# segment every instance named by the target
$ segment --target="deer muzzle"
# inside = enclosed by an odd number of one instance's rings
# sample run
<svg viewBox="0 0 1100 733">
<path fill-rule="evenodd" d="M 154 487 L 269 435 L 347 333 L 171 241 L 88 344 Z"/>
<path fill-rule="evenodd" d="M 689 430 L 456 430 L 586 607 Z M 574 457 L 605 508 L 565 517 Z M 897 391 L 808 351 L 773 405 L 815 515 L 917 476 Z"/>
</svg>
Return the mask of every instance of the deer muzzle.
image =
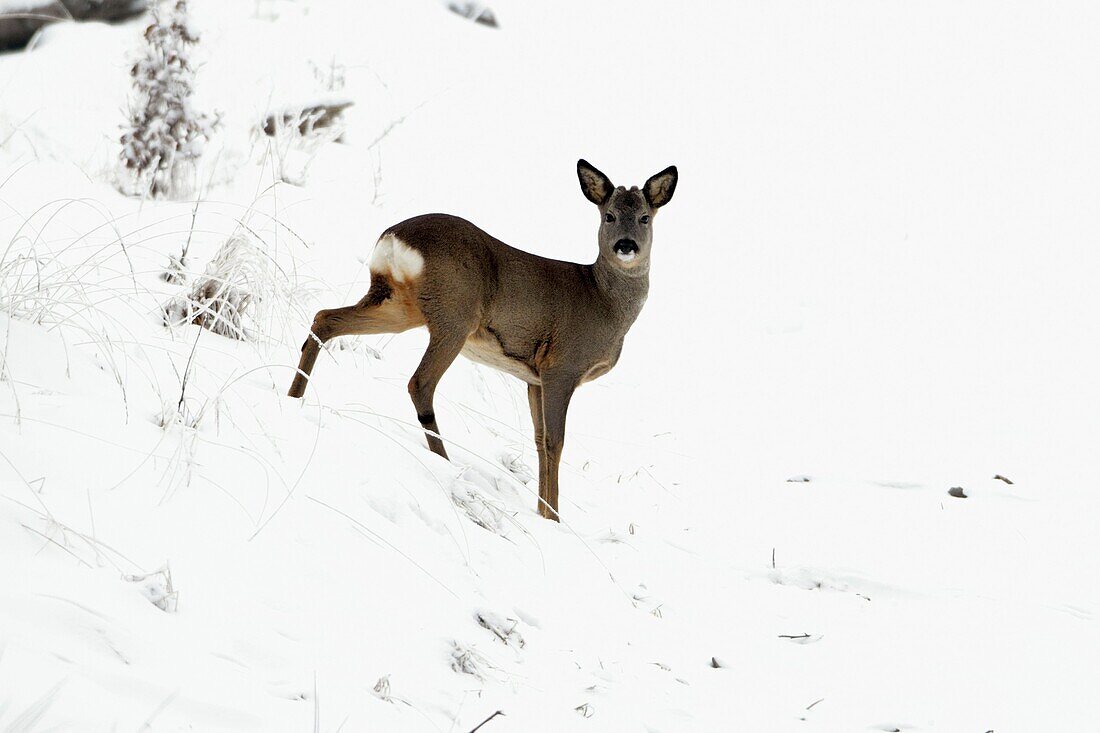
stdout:
<svg viewBox="0 0 1100 733">
<path fill-rule="evenodd" d="M 639 247 L 634 240 L 625 238 L 617 241 L 613 246 L 613 250 L 619 259 L 625 262 L 633 261 L 639 251 Z"/>
</svg>

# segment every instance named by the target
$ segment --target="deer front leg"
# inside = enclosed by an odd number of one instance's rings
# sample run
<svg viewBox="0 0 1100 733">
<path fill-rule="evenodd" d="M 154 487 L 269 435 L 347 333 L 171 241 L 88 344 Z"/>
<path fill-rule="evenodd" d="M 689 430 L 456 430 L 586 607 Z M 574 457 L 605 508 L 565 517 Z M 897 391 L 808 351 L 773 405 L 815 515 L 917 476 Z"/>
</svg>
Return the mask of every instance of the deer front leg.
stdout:
<svg viewBox="0 0 1100 733">
<path fill-rule="evenodd" d="M 543 474 L 546 461 L 544 438 L 543 400 L 542 389 L 539 385 L 528 384 L 528 398 L 534 431 L 534 440 L 537 452 L 538 462 L 540 493 L 543 483 Z"/>
<path fill-rule="evenodd" d="M 540 451 L 540 498 L 538 510 L 541 516 L 560 522 L 558 510 L 558 474 L 561 455 L 564 446 L 566 417 L 570 400 L 577 384 L 577 379 L 563 374 L 547 374 L 542 377 L 542 414 L 543 422 L 542 451 Z"/>
</svg>

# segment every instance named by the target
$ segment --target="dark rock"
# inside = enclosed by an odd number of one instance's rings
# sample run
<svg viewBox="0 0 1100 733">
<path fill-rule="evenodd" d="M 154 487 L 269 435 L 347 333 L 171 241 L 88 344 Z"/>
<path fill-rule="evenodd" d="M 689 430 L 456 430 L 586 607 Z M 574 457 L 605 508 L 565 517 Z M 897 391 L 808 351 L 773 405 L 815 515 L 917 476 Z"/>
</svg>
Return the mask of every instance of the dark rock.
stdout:
<svg viewBox="0 0 1100 733">
<path fill-rule="evenodd" d="M 498 28 L 499 26 L 494 14 L 489 8 L 477 2 L 451 2 L 447 5 L 451 11 L 475 22 L 493 28 Z"/>
<path fill-rule="evenodd" d="M 953 487 L 949 489 L 948 494 L 953 497 L 960 498 L 968 498 L 962 487 Z"/>
<path fill-rule="evenodd" d="M 0 14 L 0 52 L 22 49 L 27 45 L 35 33 L 46 24 L 61 20 L 119 22 L 138 16 L 145 11 L 149 0 L 39 0 L 35 2 L 28 2 L 29 7 L 18 12 Z"/>
</svg>

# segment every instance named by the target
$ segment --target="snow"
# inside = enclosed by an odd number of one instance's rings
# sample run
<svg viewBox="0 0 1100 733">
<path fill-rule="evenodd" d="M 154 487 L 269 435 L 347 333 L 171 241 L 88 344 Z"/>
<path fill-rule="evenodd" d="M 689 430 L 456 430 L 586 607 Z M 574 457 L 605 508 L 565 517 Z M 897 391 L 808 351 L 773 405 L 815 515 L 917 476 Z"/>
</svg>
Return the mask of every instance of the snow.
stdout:
<svg viewBox="0 0 1100 733">
<path fill-rule="evenodd" d="M 437 2 L 194 2 L 197 106 L 221 112 L 221 128 L 205 150 L 200 203 L 128 200 L 116 191 L 117 143 L 143 24 L 60 24 L 36 50 L 0 57 L 0 310 L 3 362 L 0 407 L 0 726 L 17 730 L 468 731 L 500 710 L 481 731 L 1092 730 L 1098 626 L 1095 448 L 1100 429 L 1096 302 L 1100 108 L 1094 100 L 1100 8 L 1079 1 L 1033 10 L 983 2 L 811 4 L 492 3 L 499 30 L 466 21 Z M 550 257 L 591 262 L 598 219 L 574 177 L 580 156 L 628 187 L 675 163 L 681 176 L 674 200 L 655 218 L 651 294 L 615 371 L 580 389 L 571 406 L 562 477 L 562 525 L 535 515 L 535 454 L 522 384 L 460 359 L 441 384 L 435 407 L 453 464 L 426 451 L 405 386 L 427 340 L 423 332 L 349 340 L 322 355 L 304 401 L 284 397 L 314 310 L 351 303 L 366 292 L 371 247 L 388 225 L 428 210 L 462 214 L 502 240 Z M 161 309 L 191 287 L 232 237 L 246 235 L 269 254 L 242 342 L 188 325 L 165 328 Z M 344 143 L 283 149 L 252 130 L 269 113 L 331 96 L 351 100 Z M 160 275 L 190 237 L 188 284 L 167 284 Z M 291 167 L 300 185 L 277 181 Z"/>
</svg>

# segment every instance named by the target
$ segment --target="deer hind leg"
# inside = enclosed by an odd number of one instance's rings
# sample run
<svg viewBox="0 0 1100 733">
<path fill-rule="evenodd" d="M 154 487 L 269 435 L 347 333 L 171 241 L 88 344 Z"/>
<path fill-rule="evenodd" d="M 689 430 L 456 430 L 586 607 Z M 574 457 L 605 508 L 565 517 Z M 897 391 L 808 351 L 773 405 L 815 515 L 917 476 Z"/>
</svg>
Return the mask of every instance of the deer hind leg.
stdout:
<svg viewBox="0 0 1100 733">
<path fill-rule="evenodd" d="M 298 369 L 288 393 L 292 398 L 302 396 L 323 344 L 338 336 L 398 333 L 423 324 L 424 320 L 416 305 L 415 296 L 405 287 L 394 288 L 385 278 L 375 278 L 367 295 L 356 305 L 319 311 L 316 315 L 309 333 L 303 345 Z"/>
<path fill-rule="evenodd" d="M 409 382 L 408 389 L 420 423 L 425 431 L 429 449 L 445 459 L 449 459 L 443 443 L 439 436 L 439 430 L 434 411 L 434 393 L 441 378 L 461 351 L 469 334 L 469 329 L 433 329 L 429 323 L 430 340 L 429 344 L 419 365 Z"/>
</svg>

